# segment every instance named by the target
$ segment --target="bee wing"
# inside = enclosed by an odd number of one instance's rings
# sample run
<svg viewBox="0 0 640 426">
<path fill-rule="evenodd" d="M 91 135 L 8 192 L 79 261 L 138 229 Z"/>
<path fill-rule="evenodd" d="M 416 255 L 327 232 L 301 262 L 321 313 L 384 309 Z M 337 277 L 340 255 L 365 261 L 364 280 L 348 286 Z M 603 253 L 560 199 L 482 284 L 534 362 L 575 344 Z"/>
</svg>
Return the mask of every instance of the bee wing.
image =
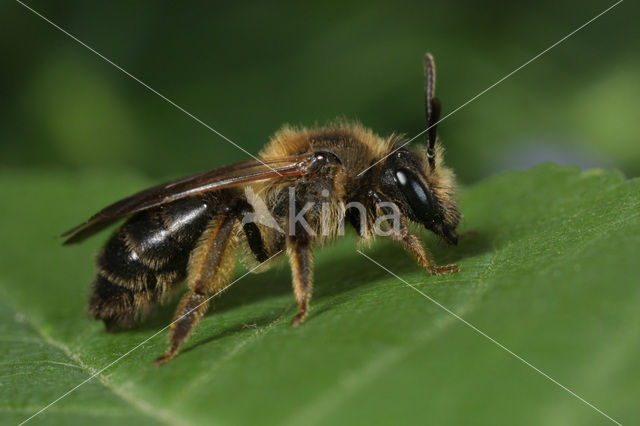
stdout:
<svg viewBox="0 0 640 426">
<path fill-rule="evenodd" d="M 83 223 L 61 234 L 60 237 L 68 237 L 64 243 L 65 245 L 79 242 L 108 226 L 120 218 L 154 207 L 187 197 L 215 190 L 271 179 L 301 176 L 306 172 L 309 159 L 304 155 L 261 161 L 250 160 L 223 167 L 155 186 L 132 195 L 114 203 L 104 208 Z"/>
</svg>

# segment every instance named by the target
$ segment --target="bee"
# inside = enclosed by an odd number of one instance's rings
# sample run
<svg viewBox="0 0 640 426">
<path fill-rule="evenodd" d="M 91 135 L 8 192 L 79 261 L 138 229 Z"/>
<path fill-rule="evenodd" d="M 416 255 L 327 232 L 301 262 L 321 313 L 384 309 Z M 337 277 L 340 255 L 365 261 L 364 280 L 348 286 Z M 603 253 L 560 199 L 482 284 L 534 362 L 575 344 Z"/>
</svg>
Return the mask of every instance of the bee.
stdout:
<svg viewBox="0 0 640 426">
<path fill-rule="evenodd" d="M 290 263 L 294 296 L 298 306 L 292 325 L 299 326 L 308 314 L 313 282 L 313 249 L 339 237 L 346 223 L 352 225 L 364 242 L 371 242 L 378 233 L 400 243 L 428 273 L 439 274 L 459 271 L 456 265 L 437 267 L 420 240 L 409 231 L 408 223 L 417 223 L 453 245 L 457 244 L 460 215 L 456 202 L 454 173 L 443 163 L 444 150 L 435 132 L 441 107 L 435 96 L 435 63 L 428 52 L 424 59 L 425 81 L 426 143 L 410 150 L 402 136 L 381 137 L 357 123 L 340 120 L 326 127 L 296 128 L 285 126 L 274 135 L 256 160 L 244 161 L 150 188 L 108 206 L 83 223 L 62 234 L 66 244 L 77 243 L 125 216 L 129 218 L 108 240 L 96 260 L 97 273 L 92 285 L 88 306 L 89 315 L 104 322 L 108 330 L 132 326 L 186 280 L 189 288 L 179 303 L 170 330 L 168 351 L 154 362 L 160 365 L 173 358 L 207 311 L 210 297 L 227 286 L 233 277 L 238 251 L 251 264 L 261 264 L 273 257 L 286 255 Z"/>
</svg>

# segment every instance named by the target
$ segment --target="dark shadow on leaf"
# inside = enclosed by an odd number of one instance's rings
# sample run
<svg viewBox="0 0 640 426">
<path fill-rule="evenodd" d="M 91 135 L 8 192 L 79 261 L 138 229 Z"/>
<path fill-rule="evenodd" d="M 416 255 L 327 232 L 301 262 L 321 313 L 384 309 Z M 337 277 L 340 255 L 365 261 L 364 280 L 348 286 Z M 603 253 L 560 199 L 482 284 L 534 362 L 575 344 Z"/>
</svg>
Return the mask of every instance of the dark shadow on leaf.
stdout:
<svg viewBox="0 0 640 426">
<path fill-rule="evenodd" d="M 256 319 L 252 319 L 250 324 L 245 323 L 237 324 L 225 329 L 221 332 L 216 334 L 214 329 L 210 331 L 210 336 L 196 343 L 192 344 L 186 343 L 180 353 L 187 353 L 199 347 L 224 338 L 239 332 L 244 332 L 253 333 L 257 329 L 263 328 L 277 319 L 282 313 L 274 313 L 273 315 L 269 315 Z"/>
<path fill-rule="evenodd" d="M 365 285 L 372 281 L 372 270 L 374 274 L 374 279 L 385 277 L 388 273 L 371 262 L 355 251 L 355 243 L 352 252 L 344 258 L 316 262 L 314 274 L 314 302 L 329 297 L 333 297 Z M 286 264 L 261 273 L 248 275 L 216 298 L 215 309 L 209 309 L 207 316 L 222 312 L 270 298 L 291 295 L 291 300 L 285 303 L 293 304 L 290 272 Z M 460 242 L 458 246 L 450 246 L 438 239 L 425 233 L 422 237 L 437 263 L 441 265 L 455 263 L 463 259 L 480 255 L 490 250 L 492 245 L 492 235 L 485 232 L 479 232 Z M 383 264 L 390 270 L 399 275 L 420 269 L 411 256 L 405 253 L 399 244 L 386 240 L 379 239 L 372 248 L 363 250 L 367 255 Z M 161 307 L 146 321 L 138 325 L 137 328 L 155 330 L 164 327 L 172 321 L 177 300 L 175 300 Z M 349 279 L 340 279 L 342 272 L 348 273 Z M 227 335 L 231 330 L 212 337 L 212 339 Z M 309 320 L 322 313 L 318 311 L 309 316 Z M 321 250 L 332 250 L 330 245 Z"/>
</svg>

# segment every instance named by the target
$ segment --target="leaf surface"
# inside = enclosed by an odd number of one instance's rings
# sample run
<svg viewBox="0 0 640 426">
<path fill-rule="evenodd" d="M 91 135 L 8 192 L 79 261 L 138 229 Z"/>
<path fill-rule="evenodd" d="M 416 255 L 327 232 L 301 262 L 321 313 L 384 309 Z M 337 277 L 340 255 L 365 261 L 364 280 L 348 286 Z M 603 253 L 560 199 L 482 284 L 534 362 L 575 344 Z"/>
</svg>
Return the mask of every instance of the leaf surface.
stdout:
<svg viewBox="0 0 640 426">
<path fill-rule="evenodd" d="M 288 324 L 295 311 L 287 266 L 245 277 L 223 294 L 176 359 L 159 369 L 151 361 L 165 351 L 166 339 L 162 333 L 33 419 L 33 423 L 70 424 L 248 424 L 252 423 L 305 424 L 607 424 L 608 419 L 356 252 L 355 238 L 351 235 L 317 253 L 314 295 L 310 314 L 304 326 L 294 329 Z M 640 290 L 637 269 L 640 234 L 640 180 L 625 180 L 619 172 L 541 165 L 529 170 L 500 174 L 462 191 L 463 230 L 474 229 L 479 233 L 463 240 L 458 247 L 447 247 L 428 234 L 423 236 L 439 264 L 457 263 L 462 269 L 459 274 L 433 277 L 426 274 L 395 243 L 380 240 L 363 252 L 619 422 L 625 424 L 638 417 L 640 340 Z M 54 235 L 119 197 L 154 183 L 126 174 L 69 175 L 6 170 L 0 176 L 3 204 L 0 214 L 3 246 L 0 258 L 0 341 L 0 412 L 11 424 L 25 419 L 171 322 L 173 302 L 135 329 L 109 334 L 85 315 L 85 303 L 93 273 L 92 258 L 108 235 L 104 233 L 82 245 L 63 248 Z"/>
</svg>

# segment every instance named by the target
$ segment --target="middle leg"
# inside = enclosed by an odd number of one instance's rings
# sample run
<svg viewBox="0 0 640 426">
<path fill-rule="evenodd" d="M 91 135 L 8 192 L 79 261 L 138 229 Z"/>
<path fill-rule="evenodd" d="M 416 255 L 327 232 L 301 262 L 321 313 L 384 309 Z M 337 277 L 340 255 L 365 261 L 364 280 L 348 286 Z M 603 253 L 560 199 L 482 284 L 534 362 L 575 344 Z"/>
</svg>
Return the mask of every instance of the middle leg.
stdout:
<svg viewBox="0 0 640 426">
<path fill-rule="evenodd" d="M 289 237 L 287 241 L 287 248 L 292 274 L 293 289 L 295 298 L 298 304 L 298 311 L 292 322 L 292 326 L 297 326 L 301 324 L 307 314 L 312 290 L 312 274 L 313 254 L 310 245 L 309 237 L 305 235 L 301 237 Z"/>
</svg>

